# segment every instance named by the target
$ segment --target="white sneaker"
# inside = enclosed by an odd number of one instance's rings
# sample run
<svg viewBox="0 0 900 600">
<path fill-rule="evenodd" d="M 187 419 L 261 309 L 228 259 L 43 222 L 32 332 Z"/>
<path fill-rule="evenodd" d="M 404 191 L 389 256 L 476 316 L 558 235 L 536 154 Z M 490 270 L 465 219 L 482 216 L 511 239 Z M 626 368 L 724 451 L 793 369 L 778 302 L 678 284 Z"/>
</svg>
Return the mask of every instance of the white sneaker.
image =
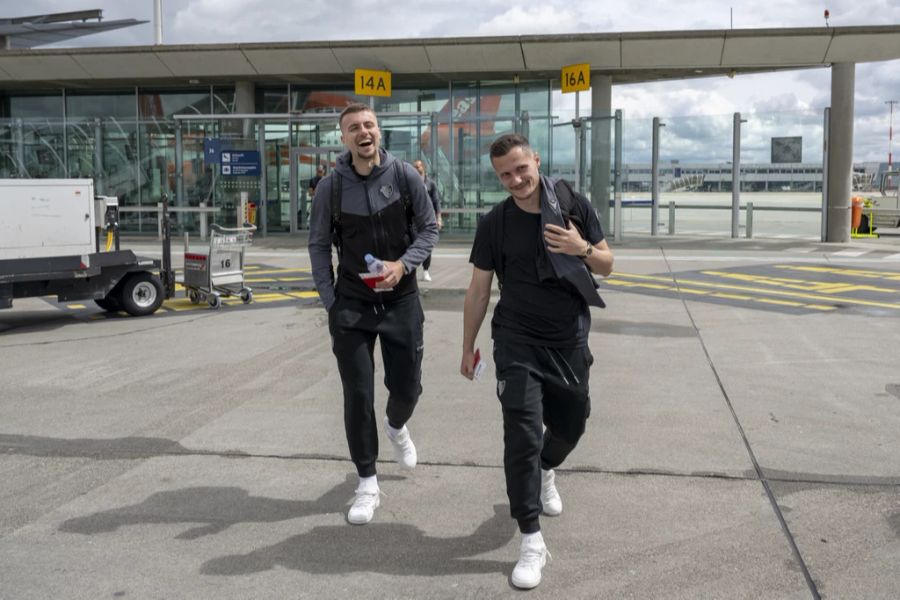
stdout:
<svg viewBox="0 0 900 600">
<path fill-rule="evenodd" d="M 543 514 L 550 516 L 557 516 L 561 514 L 562 510 L 562 504 L 560 496 L 555 485 L 555 472 L 552 470 L 545 470 L 541 469 L 541 491 L 540 498 L 543 509 Z"/>
<path fill-rule="evenodd" d="M 351 524 L 358 525 L 369 523 L 373 518 L 375 509 L 380 505 L 380 490 L 371 491 L 367 490 L 364 491 L 358 488 L 356 492 L 355 500 L 348 512 L 348 520 Z"/>
<path fill-rule="evenodd" d="M 511 577 L 511 581 L 514 586 L 521 589 L 531 589 L 537 586 L 541 580 L 541 571 L 550 555 L 539 531 L 535 535 L 524 536 L 520 548 L 520 557 L 514 568 Z"/>
<path fill-rule="evenodd" d="M 423 277 L 424 281 L 428 282 L 432 282 L 432 278 L 428 270 L 424 270 L 423 273 Z"/>
<path fill-rule="evenodd" d="M 392 435 L 387 416 L 384 420 L 384 425 L 386 433 L 393 446 L 395 460 L 402 468 L 409 469 L 413 469 L 417 463 L 417 454 L 415 446 L 411 439 L 409 431 L 406 425 L 394 435 Z"/>
</svg>

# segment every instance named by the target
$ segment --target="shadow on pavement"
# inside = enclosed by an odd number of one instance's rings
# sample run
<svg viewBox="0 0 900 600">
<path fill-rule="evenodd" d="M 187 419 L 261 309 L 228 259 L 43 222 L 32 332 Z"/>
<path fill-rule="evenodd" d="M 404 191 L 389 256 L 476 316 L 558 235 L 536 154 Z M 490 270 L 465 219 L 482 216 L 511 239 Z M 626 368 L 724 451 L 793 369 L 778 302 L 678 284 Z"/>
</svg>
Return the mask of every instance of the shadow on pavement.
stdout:
<svg viewBox="0 0 900 600">
<path fill-rule="evenodd" d="M 241 575 L 265 571 L 278 567 L 318 574 L 368 572 L 407 576 L 433 576 L 472 573 L 508 573 L 512 567 L 512 562 L 470 558 L 508 545 L 515 533 L 515 523 L 508 517 L 506 505 L 494 505 L 494 515 L 468 536 L 445 538 L 428 536 L 412 525 L 393 523 L 373 523 L 363 526 L 321 526 L 272 546 L 259 549 L 248 554 L 226 556 L 208 561 L 201 569 L 201 573 L 207 575 Z"/>
<path fill-rule="evenodd" d="M 353 494 L 356 482 L 356 475 L 348 475 L 346 480 L 313 501 L 301 500 L 296 501 L 252 496 L 246 491 L 237 487 L 200 487 L 155 493 L 139 504 L 127 506 L 67 520 L 60 525 L 59 531 L 89 535 L 114 531 L 119 528 L 131 525 L 184 523 L 188 524 L 207 523 L 203 526 L 190 528 L 178 535 L 176 539 L 191 540 L 219 533 L 234 525 L 242 523 L 272 523 L 308 516 L 332 513 L 342 509 Z M 402 479 L 395 476 L 381 476 L 382 480 Z"/>
</svg>

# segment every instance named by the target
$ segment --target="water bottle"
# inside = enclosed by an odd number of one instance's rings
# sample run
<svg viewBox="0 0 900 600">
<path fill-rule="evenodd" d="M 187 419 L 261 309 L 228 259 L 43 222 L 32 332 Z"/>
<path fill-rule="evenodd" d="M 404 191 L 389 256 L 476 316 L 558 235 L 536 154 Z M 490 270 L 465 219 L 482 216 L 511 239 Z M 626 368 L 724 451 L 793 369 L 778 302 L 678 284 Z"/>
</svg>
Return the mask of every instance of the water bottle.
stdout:
<svg viewBox="0 0 900 600">
<path fill-rule="evenodd" d="M 384 269 L 384 262 L 370 254 L 365 254 L 364 259 L 367 265 L 367 268 L 370 273 L 381 273 Z"/>
</svg>

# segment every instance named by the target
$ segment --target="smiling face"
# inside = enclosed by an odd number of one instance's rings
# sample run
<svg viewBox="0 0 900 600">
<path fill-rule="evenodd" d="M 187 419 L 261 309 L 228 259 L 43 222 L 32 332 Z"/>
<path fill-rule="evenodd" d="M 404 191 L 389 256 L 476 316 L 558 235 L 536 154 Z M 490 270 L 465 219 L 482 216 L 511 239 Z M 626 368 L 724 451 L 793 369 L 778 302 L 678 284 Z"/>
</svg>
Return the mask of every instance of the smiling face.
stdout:
<svg viewBox="0 0 900 600">
<path fill-rule="evenodd" d="M 341 120 L 341 140 L 351 153 L 355 161 L 359 159 L 359 162 L 376 160 L 381 139 L 381 134 L 375 114 L 370 110 L 361 110 L 361 111 L 345 114 Z"/>
<path fill-rule="evenodd" d="M 537 205 L 540 197 L 540 177 L 539 173 L 540 159 L 539 155 L 527 147 L 515 146 L 509 152 L 502 156 L 492 158 L 492 164 L 502 184 L 517 202 Z"/>
</svg>

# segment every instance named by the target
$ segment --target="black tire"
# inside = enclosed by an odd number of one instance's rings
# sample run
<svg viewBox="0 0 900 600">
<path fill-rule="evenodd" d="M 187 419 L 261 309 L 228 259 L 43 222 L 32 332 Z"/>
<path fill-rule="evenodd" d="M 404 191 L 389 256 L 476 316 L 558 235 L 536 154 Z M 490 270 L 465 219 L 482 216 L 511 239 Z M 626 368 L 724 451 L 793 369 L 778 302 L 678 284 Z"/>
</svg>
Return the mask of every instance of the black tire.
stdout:
<svg viewBox="0 0 900 600">
<path fill-rule="evenodd" d="M 121 310 L 121 306 L 117 300 L 115 291 L 111 291 L 107 296 L 101 299 L 95 299 L 94 301 L 97 306 L 108 312 L 117 312 Z"/>
<path fill-rule="evenodd" d="M 244 304 L 248 304 L 252 302 L 253 298 L 253 294 L 251 288 L 242 288 L 240 292 L 240 298 Z"/>
<path fill-rule="evenodd" d="M 207 297 L 207 301 L 211 309 L 218 310 L 221 306 L 221 296 L 217 292 L 213 292 Z"/>
<path fill-rule="evenodd" d="M 122 309 L 132 316 L 144 316 L 154 313 L 162 304 L 164 297 L 163 285 L 157 276 L 149 272 L 135 272 L 126 277 L 120 285 L 118 300 Z"/>
</svg>

